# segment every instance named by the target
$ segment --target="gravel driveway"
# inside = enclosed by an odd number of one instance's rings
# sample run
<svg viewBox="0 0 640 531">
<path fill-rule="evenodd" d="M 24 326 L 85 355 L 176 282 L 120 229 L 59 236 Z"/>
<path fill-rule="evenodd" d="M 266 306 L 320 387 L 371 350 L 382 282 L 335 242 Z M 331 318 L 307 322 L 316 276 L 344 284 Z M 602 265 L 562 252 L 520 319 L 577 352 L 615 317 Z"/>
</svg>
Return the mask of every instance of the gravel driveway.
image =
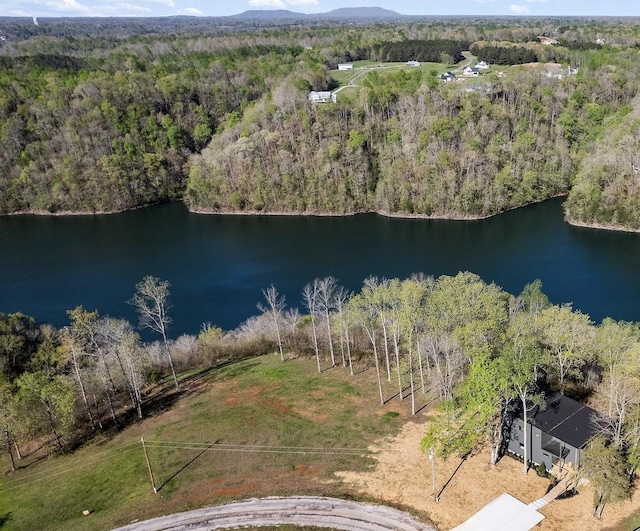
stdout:
<svg viewBox="0 0 640 531">
<path fill-rule="evenodd" d="M 321 497 L 296 497 L 288 498 L 270 497 L 261 499 L 251 499 L 218 506 L 208 507 L 161 517 L 121 527 L 113 531 L 206 531 L 241 526 L 262 526 L 282 524 L 306 525 L 353 531 L 437 531 L 435 527 L 421 523 L 409 514 L 389 507 Z"/>
</svg>

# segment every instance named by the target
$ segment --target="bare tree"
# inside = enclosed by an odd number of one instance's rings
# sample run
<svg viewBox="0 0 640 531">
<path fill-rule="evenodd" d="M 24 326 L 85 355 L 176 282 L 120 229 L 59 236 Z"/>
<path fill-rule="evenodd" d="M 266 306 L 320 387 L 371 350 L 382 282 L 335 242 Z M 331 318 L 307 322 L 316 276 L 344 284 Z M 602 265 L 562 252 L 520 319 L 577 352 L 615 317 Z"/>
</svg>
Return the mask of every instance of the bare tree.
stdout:
<svg viewBox="0 0 640 531">
<path fill-rule="evenodd" d="M 285 296 L 280 296 L 276 288 L 272 285 L 267 289 L 262 291 L 263 294 L 266 301 L 266 306 L 261 303 L 257 304 L 258 309 L 264 314 L 270 318 L 273 326 L 273 330 L 279 349 L 281 360 L 284 361 L 283 344 L 282 339 L 281 326 L 283 319 L 284 308 L 286 307 Z"/>
<path fill-rule="evenodd" d="M 389 350 L 388 328 L 391 322 L 389 314 L 389 280 L 385 278 L 380 280 L 376 277 L 370 276 L 365 279 L 364 284 L 366 288 L 371 291 L 371 294 L 375 301 L 380 318 L 380 323 L 382 327 L 383 337 L 383 344 L 385 353 L 385 357 L 387 376 L 387 381 L 391 382 L 391 368 Z"/>
<path fill-rule="evenodd" d="M 98 333 L 104 349 L 120 370 L 121 375 L 130 397 L 133 406 L 139 418 L 142 418 L 142 396 L 141 389 L 144 384 L 144 374 L 145 356 L 140 344 L 138 335 L 127 321 L 105 317 L 98 324 Z"/>
<path fill-rule="evenodd" d="M 92 431 L 96 429 L 92 412 L 88 401 L 86 389 L 82 376 L 82 368 L 81 358 L 86 356 L 81 341 L 76 337 L 74 337 L 73 328 L 66 327 L 61 330 L 61 337 L 62 347 L 70 357 L 71 368 L 75 379 L 78 385 L 87 414 Z"/>
<path fill-rule="evenodd" d="M 384 398 L 380 374 L 379 360 L 377 347 L 376 334 L 379 321 L 379 316 L 372 290 L 368 288 L 365 280 L 365 286 L 360 294 L 356 295 L 350 299 L 348 305 L 350 313 L 354 316 L 354 320 L 358 322 L 365 331 L 371 342 L 376 370 L 380 401 L 381 405 L 384 405 Z"/>
<path fill-rule="evenodd" d="M 142 328 L 147 328 L 161 335 L 165 353 L 168 358 L 176 390 L 179 386 L 171 353 L 168 347 L 167 330 L 172 321 L 167 311 L 171 308 L 169 303 L 170 289 L 170 285 L 168 281 L 163 281 L 159 278 L 148 275 L 144 277 L 142 281 L 136 284 L 136 294 L 127 302 L 135 307 L 138 313 L 140 326 Z"/>
<path fill-rule="evenodd" d="M 318 294 L 319 310 L 323 315 L 326 323 L 328 340 L 330 352 L 332 367 L 335 367 L 335 358 L 332 334 L 330 314 L 331 310 L 335 308 L 335 299 L 337 287 L 337 280 L 333 277 L 330 276 L 318 281 Z"/>
<path fill-rule="evenodd" d="M 343 366 L 346 366 L 345 353 L 345 347 L 351 376 L 353 376 L 353 366 L 352 362 L 349 329 L 349 314 L 346 310 L 345 306 L 352 295 L 347 289 L 341 286 L 336 290 L 335 301 L 340 331 L 341 342 L 340 342 L 343 362 Z"/>
<path fill-rule="evenodd" d="M 319 280 L 315 279 L 313 283 L 306 284 L 303 289 L 303 301 L 309 312 L 312 324 L 313 344 L 317 361 L 318 372 L 321 372 L 318 339 L 316 322 L 319 310 Z"/>
</svg>

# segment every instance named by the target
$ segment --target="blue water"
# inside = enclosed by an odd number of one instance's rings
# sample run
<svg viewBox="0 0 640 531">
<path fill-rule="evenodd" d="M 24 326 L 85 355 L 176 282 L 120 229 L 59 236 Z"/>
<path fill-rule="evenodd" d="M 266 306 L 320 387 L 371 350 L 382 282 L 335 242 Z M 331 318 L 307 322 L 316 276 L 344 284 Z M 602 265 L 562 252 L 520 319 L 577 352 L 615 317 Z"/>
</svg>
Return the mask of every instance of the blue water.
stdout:
<svg viewBox="0 0 640 531">
<path fill-rule="evenodd" d="M 606 316 L 623 320 L 640 321 L 640 235 L 570 227 L 564 221 L 559 198 L 485 220 L 473 222 L 387 218 L 371 214 L 346 217 L 211 216 L 190 214 L 181 203 L 165 204 L 115 215 L 54 217 L 18 216 L 0 218 L 0 313 L 19 311 L 60 327 L 67 323 L 66 311 L 78 305 L 137 323 L 134 309 L 125 302 L 134 294 L 135 284 L 146 275 L 155 275 L 172 283 L 171 336 L 198 332 L 204 322 L 230 329 L 257 312 L 256 305 L 262 298 L 261 290 L 272 284 L 286 296 L 288 305 L 303 308 L 300 294 L 305 283 L 331 274 L 351 290 L 358 290 L 368 275 L 404 278 L 417 271 L 436 276 L 469 270 L 515 294 L 532 279 L 541 278 L 544 290 L 554 303 L 570 302 L 597 322 Z"/>
</svg>

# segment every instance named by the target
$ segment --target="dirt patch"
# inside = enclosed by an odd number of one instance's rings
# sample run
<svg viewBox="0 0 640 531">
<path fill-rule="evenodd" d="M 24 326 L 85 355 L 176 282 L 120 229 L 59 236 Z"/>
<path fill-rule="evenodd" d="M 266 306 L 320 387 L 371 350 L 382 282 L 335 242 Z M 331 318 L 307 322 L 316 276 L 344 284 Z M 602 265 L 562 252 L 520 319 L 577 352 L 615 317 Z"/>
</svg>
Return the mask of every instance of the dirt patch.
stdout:
<svg viewBox="0 0 640 531">
<path fill-rule="evenodd" d="M 328 413 L 321 413 L 308 409 L 306 410 L 301 410 L 297 411 L 298 414 L 305 418 L 319 422 L 325 421 L 331 417 Z"/>
<path fill-rule="evenodd" d="M 318 473 L 318 469 L 313 467 L 302 465 L 297 465 L 294 467 L 294 471 L 299 475 L 307 474 L 308 475 L 317 475 Z"/>
<path fill-rule="evenodd" d="M 278 399 L 274 399 L 267 401 L 261 401 L 261 404 L 267 407 L 273 411 L 277 413 L 278 416 L 283 416 L 287 413 L 291 411 L 291 408 L 287 407 L 282 400 Z"/>
<path fill-rule="evenodd" d="M 229 397 L 225 399 L 225 405 L 229 408 L 231 408 L 236 407 L 240 405 L 240 399 L 238 396 L 234 395 Z"/>
<path fill-rule="evenodd" d="M 251 491 L 256 489 L 258 487 L 255 485 L 246 485 L 248 486 L 236 487 L 231 487 L 224 489 L 213 490 L 209 495 L 215 497 L 229 496 L 233 496 L 237 497 Z"/>
<path fill-rule="evenodd" d="M 541 478 L 532 470 L 524 477 L 522 463 L 508 456 L 503 457 L 496 467 L 490 466 L 488 451 L 484 450 L 468 458 L 461 465 L 461 458 L 435 459 L 436 491 L 449 481 L 441 495 L 439 503 L 435 503 L 433 492 L 431 465 L 427 455 L 421 452 L 419 444 L 425 430 L 424 424 L 407 423 L 397 437 L 385 439 L 371 449 L 377 462 L 375 469 L 370 472 L 341 472 L 336 475 L 364 495 L 373 496 L 381 501 L 407 506 L 429 515 L 430 519 L 442 530 L 448 530 L 460 524 L 502 493 L 507 492 L 525 503 L 529 503 L 545 494 L 550 483 L 548 479 Z M 546 519 L 536 528 L 545 531 L 565 531 L 571 529 L 595 531 L 613 527 L 634 512 L 640 510 L 640 495 L 636 492 L 630 500 L 606 507 L 601 521 L 591 516 L 592 489 L 587 485 L 582 485 L 577 495 L 564 499 L 555 500 L 540 510 Z"/>
</svg>

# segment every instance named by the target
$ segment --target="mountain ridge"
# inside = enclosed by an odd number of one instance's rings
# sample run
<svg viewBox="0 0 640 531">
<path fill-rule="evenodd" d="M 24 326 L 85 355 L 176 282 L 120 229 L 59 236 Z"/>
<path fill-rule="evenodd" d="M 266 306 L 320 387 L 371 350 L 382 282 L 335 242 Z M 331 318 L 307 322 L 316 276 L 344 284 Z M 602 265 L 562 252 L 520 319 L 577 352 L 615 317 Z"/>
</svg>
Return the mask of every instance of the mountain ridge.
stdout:
<svg viewBox="0 0 640 531">
<path fill-rule="evenodd" d="M 406 16 L 391 10 L 378 7 L 347 7 L 336 9 L 323 13 L 306 14 L 292 11 L 279 9 L 275 10 L 248 10 L 238 14 L 229 16 L 230 18 L 241 19 L 264 20 L 287 19 L 323 19 L 330 18 L 334 19 L 341 18 L 397 18 Z"/>
</svg>

